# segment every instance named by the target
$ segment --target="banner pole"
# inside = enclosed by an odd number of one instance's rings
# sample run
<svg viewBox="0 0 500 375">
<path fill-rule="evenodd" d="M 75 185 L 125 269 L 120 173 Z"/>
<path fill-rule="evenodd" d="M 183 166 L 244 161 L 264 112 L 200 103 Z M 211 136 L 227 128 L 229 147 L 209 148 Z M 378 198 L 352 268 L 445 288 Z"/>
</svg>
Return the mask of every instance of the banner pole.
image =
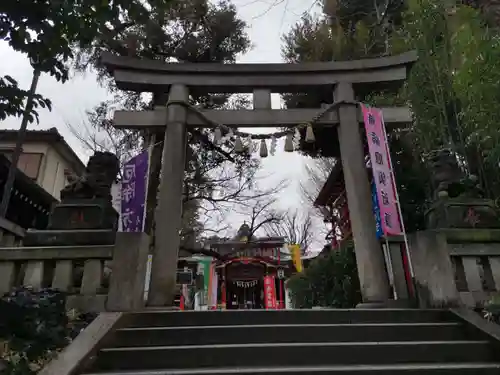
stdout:
<svg viewBox="0 0 500 375">
<path fill-rule="evenodd" d="M 279 288 L 279 309 L 282 309 L 283 297 L 283 289 L 282 280 L 279 276 L 278 278 Z M 281 248 L 278 248 L 278 269 L 281 269 Z"/>
<path fill-rule="evenodd" d="M 384 136 L 386 140 L 386 144 L 389 166 L 391 172 L 393 188 L 397 205 L 399 218 L 403 235 L 406 253 L 408 261 L 409 270 L 411 275 L 412 280 L 414 280 L 414 272 L 409 245 L 402 213 L 398 190 L 397 188 L 395 175 L 393 167 L 392 160 L 389 147 L 387 134 L 386 130 L 385 121 L 382 112 L 382 125 Z"/>
<path fill-rule="evenodd" d="M 147 199 L 149 188 L 150 180 L 151 166 L 153 150 L 155 146 L 155 142 L 156 138 L 153 138 L 154 141 L 150 143 L 148 147 L 144 150 L 142 151 L 148 153 L 148 159 L 147 157 L 148 162 L 146 175 L 145 188 L 144 206 L 143 215 L 142 228 L 142 232 L 144 232 L 145 228 L 146 219 L 147 211 Z"/>
</svg>

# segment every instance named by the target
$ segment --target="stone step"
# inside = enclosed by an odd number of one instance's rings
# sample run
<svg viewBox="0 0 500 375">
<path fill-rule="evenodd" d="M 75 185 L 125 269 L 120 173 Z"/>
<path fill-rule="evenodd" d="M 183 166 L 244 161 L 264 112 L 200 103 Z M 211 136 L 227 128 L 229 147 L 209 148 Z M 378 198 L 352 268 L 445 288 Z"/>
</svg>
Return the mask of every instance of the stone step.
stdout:
<svg viewBox="0 0 500 375">
<path fill-rule="evenodd" d="M 100 351 L 91 369 L 92 371 L 141 370 L 169 368 L 188 369 L 219 367 L 317 366 L 328 365 L 380 365 L 414 363 L 459 363 L 494 362 L 489 341 L 410 341 L 404 342 L 320 343 L 302 342 L 275 344 L 200 345 L 116 348 L 105 348 Z"/>
<path fill-rule="evenodd" d="M 296 374 L 309 375 L 498 375 L 500 372 L 500 363 L 463 363 L 453 364 L 437 363 L 435 364 L 416 364 L 394 365 L 361 365 L 345 366 L 295 367 L 235 368 L 220 368 L 200 369 L 178 370 L 164 370 L 112 372 L 85 374 L 88 375 L 268 375 L 292 375 Z"/>
<path fill-rule="evenodd" d="M 115 347 L 134 347 L 157 346 L 228 344 L 236 344 L 243 341 L 248 344 L 265 343 L 321 342 L 349 342 L 378 341 L 382 342 L 393 341 L 447 341 L 471 339 L 461 323 L 453 322 L 446 323 L 373 323 L 343 324 L 261 325 L 201 326 L 125 328 L 116 331 L 114 342 Z"/>
<path fill-rule="evenodd" d="M 299 325 L 308 322 L 313 322 L 319 324 L 330 324 L 335 323 L 339 324 L 356 323 L 407 323 L 457 321 L 458 319 L 447 310 L 385 309 L 322 309 L 320 310 L 288 310 L 276 311 L 256 310 L 210 311 L 199 312 L 195 311 L 178 312 L 155 310 L 128 314 L 126 323 L 127 327 L 159 327 L 217 325 L 246 325 L 253 324 L 260 325 L 293 324 Z"/>
</svg>

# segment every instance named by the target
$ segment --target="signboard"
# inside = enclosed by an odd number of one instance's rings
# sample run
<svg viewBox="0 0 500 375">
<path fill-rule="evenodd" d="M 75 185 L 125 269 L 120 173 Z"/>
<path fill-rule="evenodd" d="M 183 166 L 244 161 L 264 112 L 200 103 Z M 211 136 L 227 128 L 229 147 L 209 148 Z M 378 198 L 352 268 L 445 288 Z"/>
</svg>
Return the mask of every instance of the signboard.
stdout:
<svg viewBox="0 0 500 375">
<path fill-rule="evenodd" d="M 389 150 L 386 135 L 382 112 L 380 109 L 372 108 L 361 105 L 364 121 L 372 167 L 374 182 L 376 188 L 378 204 L 380 211 L 380 215 L 382 231 L 385 235 L 398 235 L 402 233 L 401 224 L 399 218 L 395 187 L 393 174 L 391 168 Z"/>
<path fill-rule="evenodd" d="M 143 231 L 144 220 L 145 216 L 145 206 L 149 159 L 147 150 L 129 160 L 124 166 L 123 175 L 121 186 L 121 219 L 122 231 L 127 232 L 139 232 Z"/>
<path fill-rule="evenodd" d="M 201 301 L 201 305 L 208 305 L 208 295 L 210 280 L 210 275 L 212 259 L 204 259 L 199 261 L 198 267 L 198 271 L 197 273 L 203 277 L 203 291 Z"/>
<path fill-rule="evenodd" d="M 235 254 L 239 257 L 255 257 L 272 258 L 276 258 L 279 251 L 279 249 L 273 248 L 250 248 L 252 249 L 247 249 L 240 251 L 239 251 Z"/>
<path fill-rule="evenodd" d="M 193 283 L 193 274 L 192 270 L 178 270 L 176 276 L 176 283 L 180 285 L 192 285 Z"/>
<path fill-rule="evenodd" d="M 285 274 L 285 270 L 282 268 L 278 268 L 277 271 L 277 278 L 280 280 L 282 280 L 286 278 Z"/>
<path fill-rule="evenodd" d="M 265 276 L 264 279 L 264 304 L 266 309 L 276 309 L 277 307 L 275 282 L 275 278 L 272 276 Z"/>
<path fill-rule="evenodd" d="M 217 308 L 218 296 L 218 275 L 215 270 L 214 264 L 212 264 L 210 268 L 210 285 L 208 293 L 209 293 L 209 300 L 208 304 L 210 309 L 215 309 Z"/>
</svg>

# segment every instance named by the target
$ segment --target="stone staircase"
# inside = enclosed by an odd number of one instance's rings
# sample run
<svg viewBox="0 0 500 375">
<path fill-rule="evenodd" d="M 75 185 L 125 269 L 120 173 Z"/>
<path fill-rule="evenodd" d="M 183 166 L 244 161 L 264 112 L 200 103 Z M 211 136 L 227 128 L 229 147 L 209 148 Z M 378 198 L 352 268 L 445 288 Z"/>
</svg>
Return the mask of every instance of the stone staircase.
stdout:
<svg viewBox="0 0 500 375">
<path fill-rule="evenodd" d="M 88 363 L 82 374 L 133 375 L 228 374 L 272 374 L 276 375 L 295 374 L 378 375 L 500 375 L 500 352 L 495 340 L 479 329 L 448 310 L 428 310 L 388 309 L 368 310 L 347 310 L 236 311 L 218 312 L 184 312 L 150 311 L 126 314 L 125 319 Z"/>
</svg>

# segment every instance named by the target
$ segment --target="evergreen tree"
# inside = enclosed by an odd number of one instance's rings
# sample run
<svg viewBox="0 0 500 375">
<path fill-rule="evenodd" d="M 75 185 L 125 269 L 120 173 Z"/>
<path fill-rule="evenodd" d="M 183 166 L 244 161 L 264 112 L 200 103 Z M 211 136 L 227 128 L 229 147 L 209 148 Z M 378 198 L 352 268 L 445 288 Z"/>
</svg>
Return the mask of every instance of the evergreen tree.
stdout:
<svg viewBox="0 0 500 375">
<path fill-rule="evenodd" d="M 112 40 L 114 36 L 124 26 L 123 19 L 125 15 L 126 22 L 146 22 L 151 16 L 148 5 L 144 0 L 118 0 L 108 1 L 86 0 L 64 0 L 60 1 L 42 0 L 11 0 L 0 2 L 0 40 L 7 42 L 11 48 L 26 55 L 29 59 L 34 69 L 51 75 L 59 81 L 64 82 L 68 79 L 69 66 L 68 61 L 72 59 L 75 46 L 88 47 L 98 38 L 105 38 Z M 24 109 L 24 100 L 28 93 L 19 87 L 16 81 L 9 76 L 0 76 L 0 119 L 4 119 L 8 116 L 15 115 L 20 116 Z M 30 121 L 37 117 L 37 107 L 50 107 L 50 100 L 37 95 L 33 98 L 35 102 Z M 167 4 L 173 0 L 153 0 Z"/>
<path fill-rule="evenodd" d="M 498 74 L 499 48 L 497 30 L 488 26 L 489 18 L 482 15 L 479 10 L 467 5 L 454 2 L 437 2 L 429 0 L 407 0 L 404 4 L 400 2 L 377 2 L 360 6 L 363 1 L 325 1 L 326 19 L 306 16 L 284 37 L 283 55 L 286 61 L 293 62 L 339 60 L 380 56 L 414 50 L 418 52 L 419 59 L 412 69 L 406 84 L 399 94 L 373 93 L 367 96 L 360 92 L 357 99 L 375 105 L 409 105 L 413 113 L 413 121 L 407 128 L 390 132 L 389 141 L 406 226 L 409 231 L 423 228 L 423 214 L 431 198 L 431 193 L 426 155 L 437 148 L 452 147 L 466 172 L 478 175 L 489 198 L 496 198 L 500 193 L 500 179 L 497 172 L 500 159 L 499 135 L 496 121 L 498 108 Z M 331 102 L 331 92 L 316 92 L 305 95 L 284 97 L 288 107 L 317 107 L 323 102 Z M 338 154 L 334 142 L 330 142 L 330 150 L 303 150 L 313 156 Z M 335 134 L 319 134 L 316 138 L 333 138 Z M 384 4 L 389 5 L 387 14 L 382 19 Z"/>
<path fill-rule="evenodd" d="M 204 62 L 234 63 L 237 55 L 249 50 L 250 42 L 245 30 L 246 24 L 238 18 L 235 6 L 228 1 L 221 1 L 216 4 L 203 0 L 179 1 L 170 2 L 150 2 L 151 18 L 142 22 L 132 22 L 126 19 L 122 20 L 122 26 L 113 38 L 95 39 L 90 47 L 79 49 L 74 64 L 75 70 L 83 72 L 90 68 L 97 72 L 101 84 L 108 88 L 113 98 L 102 103 L 89 113 L 88 120 L 93 132 L 101 136 L 98 147 L 106 148 L 111 144 L 117 153 L 126 159 L 150 142 L 157 143 L 152 162 L 154 170 L 150 182 L 153 191 L 148 200 L 149 213 L 146 225 L 148 232 L 154 231 L 154 213 L 161 161 L 161 145 L 164 135 L 160 133 L 150 134 L 113 129 L 111 116 L 114 109 L 137 110 L 151 108 L 155 105 L 165 105 L 169 95 L 152 98 L 139 94 L 117 90 L 112 78 L 100 63 L 99 57 L 103 51 L 169 62 L 191 63 Z M 234 139 L 227 139 L 220 145 L 211 144 L 207 130 L 194 130 L 189 132 L 186 164 L 183 224 L 184 245 L 192 244 L 203 230 L 206 216 L 224 218 L 228 208 L 227 203 L 236 203 L 247 200 L 259 162 L 248 153 L 228 156 L 233 147 Z M 244 97 L 230 98 L 226 95 L 197 95 L 191 94 L 192 104 L 205 108 L 244 107 L 250 105 Z M 79 134 L 79 138 L 84 139 L 85 134 Z M 78 133 L 78 129 L 73 127 L 74 132 Z"/>
</svg>

